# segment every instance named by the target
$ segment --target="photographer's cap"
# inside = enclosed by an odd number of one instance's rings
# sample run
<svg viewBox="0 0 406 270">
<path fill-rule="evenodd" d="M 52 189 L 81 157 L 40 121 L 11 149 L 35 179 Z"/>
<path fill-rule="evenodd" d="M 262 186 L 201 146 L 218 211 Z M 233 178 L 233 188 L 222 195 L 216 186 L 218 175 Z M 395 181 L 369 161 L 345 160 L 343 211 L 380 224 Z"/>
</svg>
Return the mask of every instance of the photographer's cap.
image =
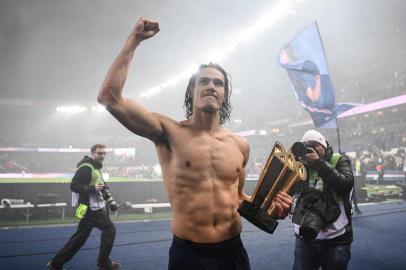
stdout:
<svg viewBox="0 0 406 270">
<path fill-rule="evenodd" d="M 322 134 L 315 130 L 310 130 L 306 131 L 301 140 L 301 142 L 305 142 L 314 141 L 319 143 L 325 147 L 326 149 L 327 147 L 327 143 L 325 138 Z"/>
</svg>

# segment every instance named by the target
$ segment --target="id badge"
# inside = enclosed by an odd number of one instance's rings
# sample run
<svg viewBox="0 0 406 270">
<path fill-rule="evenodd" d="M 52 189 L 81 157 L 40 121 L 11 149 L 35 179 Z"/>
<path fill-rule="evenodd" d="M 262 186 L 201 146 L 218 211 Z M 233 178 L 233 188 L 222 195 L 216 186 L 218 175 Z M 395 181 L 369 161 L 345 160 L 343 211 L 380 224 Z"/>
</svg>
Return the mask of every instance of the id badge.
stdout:
<svg viewBox="0 0 406 270">
<path fill-rule="evenodd" d="M 88 206 L 83 204 L 81 204 L 77 207 L 76 211 L 75 216 L 80 219 L 82 219 L 85 215 L 87 211 L 88 207 Z"/>
</svg>

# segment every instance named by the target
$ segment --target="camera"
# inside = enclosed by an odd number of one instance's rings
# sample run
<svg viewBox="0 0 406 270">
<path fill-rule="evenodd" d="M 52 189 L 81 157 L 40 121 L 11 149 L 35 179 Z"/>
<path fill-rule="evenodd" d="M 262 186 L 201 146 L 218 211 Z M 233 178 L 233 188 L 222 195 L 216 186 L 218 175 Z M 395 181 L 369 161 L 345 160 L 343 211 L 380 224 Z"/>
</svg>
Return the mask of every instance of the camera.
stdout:
<svg viewBox="0 0 406 270">
<path fill-rule="evenodd" d="M 295 157 L 299 158 L 303 158 L 306 154 L 313 152 L 309 149 L 315 149 L 307 142 L 295 142 L 292 146 L 291 150 Z"/>
<path fill-rule="evenodd" d="M 323 226 L 323 223 L 321 218 L 317 211 L 313 211 L 309 210 L 304 213 L 304 214 L 301 220 L 299 230 L 299 235 L 306 239 L 315 239 Z"/>
<path fill-rule="evenodd" d="M 305 190 L 300 192 L 295 196 L 291 211 L 292 213 L 292 222 L 300 226 L 299 229 L 299 235 L 307 240 L 315 239 L 323 227 L 336 221 L 341 213 L 338 203 L 331 197 L 321 191 L 311 188 Z"/>
<path fill-rule="evenodd" d="M 110 210 L 113 212 L 117 211 L 119 207 L 118 203 L 115 201 L 106 185 L 105 185 L 101 191 L 103 199 L 105 200 Z"/>
</svg>

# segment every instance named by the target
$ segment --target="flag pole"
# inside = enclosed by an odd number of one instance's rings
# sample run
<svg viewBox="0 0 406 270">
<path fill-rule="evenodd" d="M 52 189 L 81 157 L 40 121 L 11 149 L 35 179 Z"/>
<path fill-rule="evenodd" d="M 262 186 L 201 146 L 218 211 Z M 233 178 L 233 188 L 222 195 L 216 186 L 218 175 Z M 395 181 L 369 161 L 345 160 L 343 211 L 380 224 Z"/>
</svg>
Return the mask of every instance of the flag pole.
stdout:
<svg viewBox="0 0 406 270">
<path fill-rule="evenodd" d="M 341 153 L 341 149 L 340 136 L 338 121 L 337 117 L 335 118 L 336 122 L 337 137 L 338 139 L 338 152 Z"/>
</svg>

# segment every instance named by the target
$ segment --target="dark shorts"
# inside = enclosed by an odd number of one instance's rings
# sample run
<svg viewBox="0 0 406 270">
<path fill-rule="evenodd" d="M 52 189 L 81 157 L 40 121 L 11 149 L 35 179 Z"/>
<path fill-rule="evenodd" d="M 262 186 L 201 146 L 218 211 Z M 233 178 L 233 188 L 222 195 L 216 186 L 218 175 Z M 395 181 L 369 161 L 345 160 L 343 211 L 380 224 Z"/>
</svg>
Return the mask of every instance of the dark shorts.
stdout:
<svg viewBox="0 0 406 270">
<path fill-rule="evenodd" d="M 239 235 L 238 236 L 226 241 L 218 243 L 210 244 L 196 243 L 173 236 L 173 240 L 169 252 L 169 259 L 168 270 L 215 270 L 219 269 L 224 270 L 224 269 L 231 270 L 250 270 L 249 258 Z"/>
</svg>

